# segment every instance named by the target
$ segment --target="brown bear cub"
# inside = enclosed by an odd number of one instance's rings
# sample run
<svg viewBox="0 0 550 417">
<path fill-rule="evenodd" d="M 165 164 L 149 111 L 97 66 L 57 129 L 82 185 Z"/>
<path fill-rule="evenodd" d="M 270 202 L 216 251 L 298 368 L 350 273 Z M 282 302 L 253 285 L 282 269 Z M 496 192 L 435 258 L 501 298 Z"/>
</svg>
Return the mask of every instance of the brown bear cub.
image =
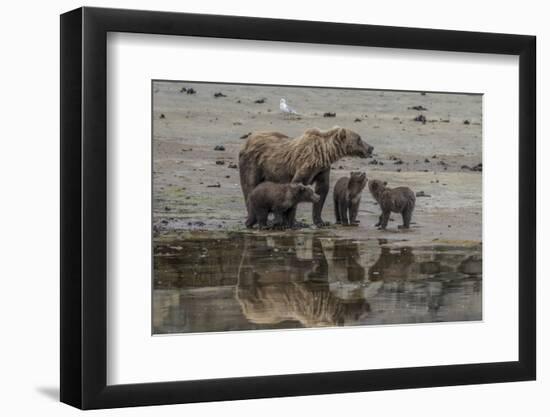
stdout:
<svg viewBox="0 0 550 417">
<path fill-rule="evenodd" d="M 256 186 L 250 194 L 247 201 L 248 211 L 248 217 L 246 221 L 246 227 L 250 228 L 257 223 L 260 229 L 266 228 L 269 213 L 274 213 L 274 227 L 292 227 L 290 214 L 295 210 L 298 203 L 307 202 L 315 203 L 319 202 L 320 196 L 314 192 L 312 188 L 299 183 L 290 183 L 284 184 L 269 182 L 263 182 Z"/>
<path fill-rule="evenodd" d="M 387 183 L 379 180 L 368 180 L 369 191 L 380 206 L 382 213 L 379 218 L 379 222 L 375 225 L 381 229 L 386 229 L 391 212 L 397 213 L 401 213 L 403 221 L 403 225 L 399 225 L 398 228 L 402 228 L 409 229 L 412 215 L 414 210 L 416 198 L 414 193 L 409 187 L 400 187 L 392 188 L 386 187 Z"/>
<path fill-rule="evenodd" d="M 366 174 L 363 172 L 351 172 L 349 178 L 347 177 L 340 178 L 336 183 L 333 190 L 334 206 L 335 215 L 337 224 L 349 225 L 358 224 L 357 216 L 361 198 L 361 194 L 367 182 Z M 349 222 L 348 219 L 348 211 L 349 213 Z"/>
</svg>

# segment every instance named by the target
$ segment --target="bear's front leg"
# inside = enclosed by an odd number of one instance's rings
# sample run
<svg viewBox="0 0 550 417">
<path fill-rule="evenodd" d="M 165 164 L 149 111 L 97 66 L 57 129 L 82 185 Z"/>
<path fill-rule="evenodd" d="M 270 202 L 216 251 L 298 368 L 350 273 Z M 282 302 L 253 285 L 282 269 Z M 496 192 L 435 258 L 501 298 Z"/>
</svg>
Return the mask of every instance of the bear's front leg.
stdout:
<svg viewBox="0 0 550 417">
<path fill-rule="evenodd" d="M 385 230 L 389 221 L 391 211 L 387 210 L 382 213 L 380 221 L 380 225 L 379 228 L 383 230 Z"/>
<path fill-rule="evenodd" d="M 318 174 L 314 179 L 315 183 L 315 193 L 321 197 L 317 203 L 313 203 L 312 216 L 314 224 L 318 227 L 321 227 L 330 225 L 330 222 L 323 221 L 321 215 L 325 200 L 327 195 L 329 191 L 330 177 L 330 168 L 325 171 Z"/>
<path fill-rule="evenodd" d="M 353 225 L 357 225 L 361 222 L 357 219 L 359 204 L 359 202 L 355 203 L 354 202 L 350 202 L 349 206 L 350 220 L 350 224 Z"/>
</svg>

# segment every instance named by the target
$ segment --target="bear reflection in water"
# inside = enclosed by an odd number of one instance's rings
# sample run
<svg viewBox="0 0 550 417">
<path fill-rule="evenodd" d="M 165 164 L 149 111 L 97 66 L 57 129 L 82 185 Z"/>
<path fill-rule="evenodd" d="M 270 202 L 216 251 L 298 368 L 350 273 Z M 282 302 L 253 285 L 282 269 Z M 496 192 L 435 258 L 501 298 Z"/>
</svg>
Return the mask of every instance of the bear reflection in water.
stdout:
<svg viewBox="0 0 550 417">
<path fill-rule="evenodd" d="M 355 324 L 364 320 L 370 311 L 369 303 L 361 296 L 350 299 L 341 299 L 331 292 L 328 277 L 328 264 L 320 240 L 316 239 L 303 240 L 292 237 L 273 237 L 266 239 L 265 244 L 259 244 L 258 240 L 246 241 L 238 276 L 237 297 L 244 314 L 249 321 L 256 324 L 271 325 L 287 321 L 296 321 L 305 327 L 339 326 Z M 364 268 L 355 263 L 354 268 L 361 269 L 359 276 L 364 277 Z"/>
<path fill-rule="evenodd" d="M 385 241 L 340 239 L 304 234 L 282 235 L 235 234 L 225 239 L 201 239 L 173 242 L 156 247 L 153 310 L 153 333 L 170 333 L 317 327 L 481 320 L 482 270 L 481 247 L 453 247 L 445 246 L 411 247 L 395 246 Z"/>
</svg>

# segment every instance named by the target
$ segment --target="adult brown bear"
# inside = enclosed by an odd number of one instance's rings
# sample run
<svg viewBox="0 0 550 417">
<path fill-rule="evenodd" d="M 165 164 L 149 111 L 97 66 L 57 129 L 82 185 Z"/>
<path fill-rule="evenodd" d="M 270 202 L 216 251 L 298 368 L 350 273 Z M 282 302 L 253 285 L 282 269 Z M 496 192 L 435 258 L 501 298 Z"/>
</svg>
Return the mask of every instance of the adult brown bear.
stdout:
<svg viewBox="0 0 550 417">
<path fill-rule="evenodd" d="M 278 183 L 301 183 L 305 185 L 315 184 L 315 191 L 320 197 L 319 202 L 313 204 L 312 218 L 315 225 L 322 226 L 329 224 L 322 220 L 321 213 L 329 188 L 331 164 L 346 156 L 369 157 L 372 153 L 373 147 L 363 141 L 358 133 L 346 128 L 335 127 L 326 131 L 321 131 L 317 129 L 308 129 L 300 136 L 296 138 L 291 138 L 279 132 L 255 132 L 250 135 L 239 156 L 240 181 L 246 204 L 248 196 L 259 183 L 266 181 Z M 295 224 L 295 209 L 288 217 L 289 224 Z"/>
</svg>

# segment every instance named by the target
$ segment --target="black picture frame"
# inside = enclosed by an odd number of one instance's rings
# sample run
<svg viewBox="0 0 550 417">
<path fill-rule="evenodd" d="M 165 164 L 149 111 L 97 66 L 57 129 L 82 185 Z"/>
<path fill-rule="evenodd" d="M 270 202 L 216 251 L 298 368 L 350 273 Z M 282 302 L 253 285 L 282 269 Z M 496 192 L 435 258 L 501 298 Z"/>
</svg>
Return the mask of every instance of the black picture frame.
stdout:
<svg viewBox="0 0 550 417">
<path fill-rule="evenodd" d="M 84 7 L 61 15 L 61 310 L 61 401 L 82 409 L 89 409 L 321 394 L 532 380 L 536 378 L 536 71 L 536 38 L 532 36 L 273 19 L 95 8 Z M 519 57 L 519 360 L 504 362 L 267 376 L 120 385 L 107 386 L 107 284 L 107 120 L 106 101 L 107 93 L 106 50 L 108 32 L 121 32 L 312 43 L 515 55 Z"/>
</svg>

